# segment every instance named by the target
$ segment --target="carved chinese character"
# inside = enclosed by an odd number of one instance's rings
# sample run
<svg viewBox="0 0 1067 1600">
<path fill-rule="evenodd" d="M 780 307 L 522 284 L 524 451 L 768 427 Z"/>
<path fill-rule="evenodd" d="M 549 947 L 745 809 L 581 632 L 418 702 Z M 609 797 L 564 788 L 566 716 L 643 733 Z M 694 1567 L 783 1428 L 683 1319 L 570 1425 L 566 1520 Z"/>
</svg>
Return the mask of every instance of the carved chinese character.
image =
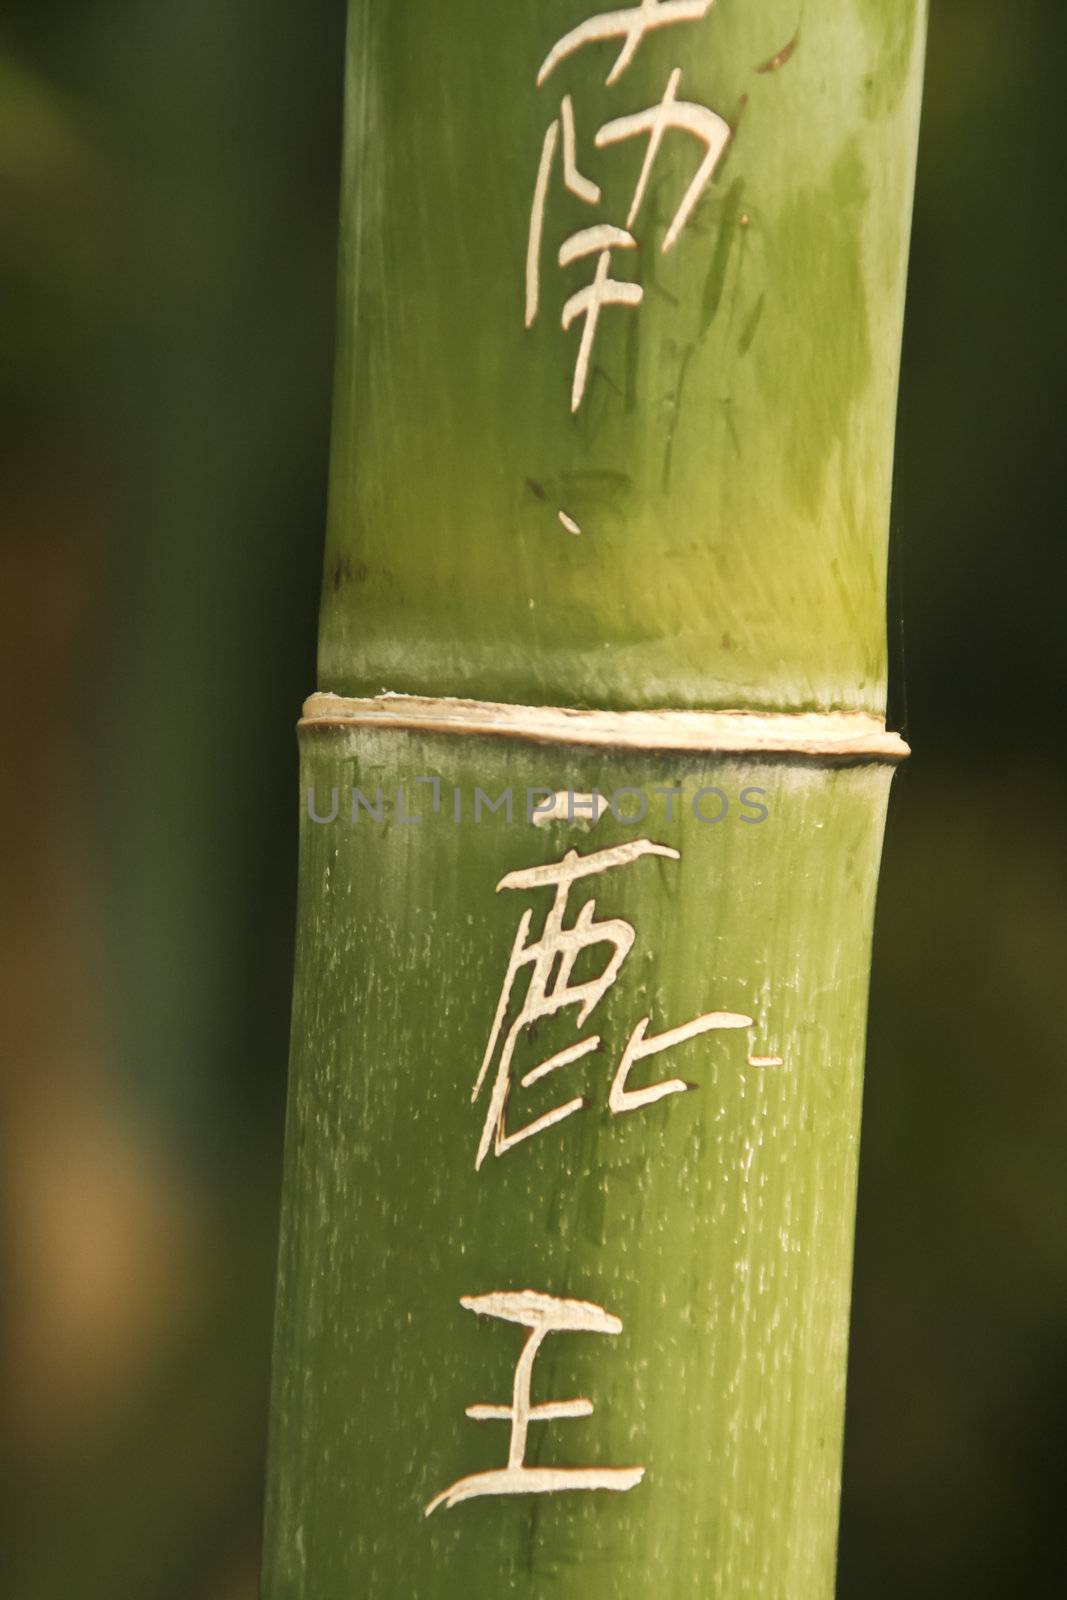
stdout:
<svg viewBox="0 0 1067 1600">
<path fill-rule="evenodd" d="M 605 222 L 579 230 L 565 240 L 558 254 L 561 269 L 592 255 L 597 259 L 591 282 L 568 297 L 561 316 L 564 331 L 580 318 L 583 322 L 571 390 L 571 412 L 577 412 L 586 390 L 601 311 L 606 307 L 638 308 L 644 296 L 641 283 L 611 275 L 613 250 L 635 250 L 638 243 L 633 231 L 664 136 L 670 131 L 686 132 L 703 144 L 705 152 L 661 243 L 664 254 L 674 246 L 716 170 L 732 134 L 728 123 L 707 107 L 678 98 L 681 68 L 671 71 L 661 102 L 651 108 L 607 121 L 594 136 L 598 150 L 645 135 L 649 142 L 624 228 Z M 632 60 L 647 32 L 675 24 L 702 19 L 714 0 L 641 0 L 640 4 L 598 14 L 569 31 L 549 52 L 537 77 L 542 84 L 559 63 L 590 42 L 615 39 L 624 41 L 606 82 L 614 83 Z M 597 205 L 602 195 L 598 185 L 580 172 L 577 163 L 575 120 L 571 97 L 565 95 L 559 115 L 546 129 L 534 190 L 528 234 L 525 285 L 525 324 L 532 327 L 539 310 L 541 257 L 549 188 L 562 132 L 563 181 L 568 190 L 588 205 Z M 582 531 L 565 512 L 559 518 L 568 531 Z"/>
<path fill-rule="evenodd" d="M 495 1056 L 497 1065 L 475 1162 L 479 1170 L 491 1148 L 497 1156 L 587 1107 L 585 1096 L 573 1096 L 513 1131 L 507 1128 L 506 1117 L 513 1090 L 511 1068 L 519 1038 L 541 1020 L 572 1007 L 577 1010 L 576 1024 L 579 1032 L 618 977 L 637 935 L 632 925 L 621 918 L 596 919 L 596 900 L 587 899 L 573 921 L 568 922 L 570 892 L 578 881 L 653 856 L 680 861 L 679 851 L 641 839 L 583 856 L 570 849 L 560 862 L 509 873 L 496 885 L 498 890 L 556 889 L 539 937 L 529 939 L 534 912 L 527 908 L 520 920 L 484 1057 L 472 1092 L 472 1103 L 479 1099 Z M 630 1074 L 639 1063 L 711 1031 L 752 1029 L 755 1020 L 746 1014 L 717 1009 L 653 1036 L 647 1034 L 650 1017 L 642 1017 L 632 1029 L 610 1087 L 607 1104 L 614 1115 L 640 1109 L 696 1086 L 675 1077 L 644 1086 L 630 1087 Z M 595 1052 L 602 1045 L 599 1034 L 589 1034 L 538 1062 L 518 1082 L 523 1090 Z M 606 951 L 602 967 L 580 983 L 573 980 L 574 967 L 581 954 L 601 946 Z M 525 996 L 512 1022 L 507 1022 L 516 983 L 524 966 L 530 969 Z M 780 1058 L 748 1056 L 749 1065 L 779 1065 Z"/>
<path fill-rule="evenodd" d="M 559 863 L 512 872 L 498 883 L 497 891 L 554 887 L 555 895 L 539 938 L 527 943 L 534 912 L 526 909 L 520 921 L 486 1051 L 472 1094 L 472 1102 L 478 1099 L 503 1031 L 515 981 L 524 966 L 530 968 L 526 997 L 504 1038 L 476 1160 L 479 1169 L 492 1145 L 498 1157 L 516 1144 L 582 1109 L 587 1102 L 580 1096 L 558 1106 L 511 1134 L 505 1129 L 505 1114 L 511 1089 L 510 1067 L 518 1039 L 533 1023 L 571 1006 L 578 1009 L 577 1026 L 582 1028 L 594 1008 L 614 982 L 636 936 L 632 925 L 620 919 L 594 920 L 595 900 L 587 900 L 573 923 L 566 925 L 569 893 L 576 882 L 652 855 L 678 860 L 678 851 L 643 839 L 581 857 L 571 849 Z M 599 1048 L 600 1037 L 593 1034 L 535 1066 L 521 1081 L 524 1088 Z M 582 983 L 571 982 L 574 965 L 581 952 L 601 945 L 610 953 L 601 971 Z"/>
<path fill-rule="evenodd" d="M 463 1306 L 477 1314 L 516 1323 L 530 1330 L 516 1367 L 511 1406 L 473 1405 L 466 1408 L 466 1416 L 478 1421 L 503 1420 L 512 1423 L 507 1467 L 475 1474 L 458 1480 L 428 1503 L 426 1517 L 440 1506 L 450 1507 L 477 1497 L 597 1490 L 624 1492 L 636 1486 L 644 1476 L 644 1468 L 551 1468 L 524 1464 L 529 1422 L 590 1416 L 595 1408 L 587 1398 L 531 1404 L 532 1367 L 541 1344 L 549 1333 L 569 1331 L 617 1335 L 623 1330 L 621 1321 L 593 1303 L 552 1297 L 528 1290 L 519 1292 L 498 1292 L 460 1299 Z"/>
</svg>

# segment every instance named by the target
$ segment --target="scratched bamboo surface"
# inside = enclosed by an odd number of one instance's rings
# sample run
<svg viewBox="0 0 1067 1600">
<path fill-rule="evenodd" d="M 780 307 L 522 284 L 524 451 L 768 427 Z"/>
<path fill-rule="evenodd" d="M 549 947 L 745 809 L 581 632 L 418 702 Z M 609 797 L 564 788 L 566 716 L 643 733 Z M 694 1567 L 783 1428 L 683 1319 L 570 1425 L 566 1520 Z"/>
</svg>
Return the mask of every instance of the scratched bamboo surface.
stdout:
<svg viewBox="0 0 1067 1600">
<path fill-rule="evenodd" d="M 541 704 L 884 708 L 886 555 L 892 443 L 923 47 L 922 0 L 717 0 L 705 18 L 650 33 L 616 84 L 604 85 L 618 45 L 599 42 L 566 59 L 538 89 L 535 75 L 553 42 L 600 9 L 595 0 L 415 0 L 383 5 L 355 0 L 350 36 L 337 403 L 318 687 L 355 695 L 389 689 Z M 680 92 L 736 126 L 713 183 L 669 255 L 659 243 L 702 152 L 690 135 L 667 135 L 635 231 L 637 250 L 615 252 L 612 271 L 646 285 L 639 309 L 606 308 L 598 326 L 594 374 L 575 420 L 569 402 L 579 331 L 560 329 L 563 302 L 592 276 L 589 261 L 559 270 L 558 247 L 575 229 L 625 221 L 647 139 L 595 149 L 594 134 L 607 121 L 658 103 L 672 67 L 683 68 Z M 579 167 L 604 193 L 596 207 L 567 192 L 556 165 L 547 199 L 538 320 L 524 327 L 525 267 L 533 188 L 545 132 L 570 94 Z M 580 538 L 561 532 L 560 509 L 584 528 Z"/>
<path fill-rule="evenodd" d="M 829 1600 L 833 1582 L 866 987 L 889 766 L 873 761 L 605 750 L 390 728 L 309 727 L 302 733 L 300 902 L 265 1555 L 265 1600 L 453 1600 L 485 1592 L 554 1600 L 704 1596 Z M 597 14 L 594 0 L 352 1 L 335 421 L 318 688 L 344 694 L 417 693 L 536 705 L 882 712 L 885 692 L 884 579 L 894 410 L 922 50 L 919 0 L 720 0 L 653 29 L 612 85 L 619 38 L 582 43 L 536 85 L 554 43 Z M 585 1018 L 570 1002 L 518 1034 L 504 1124 L 509 1131 L 580 1097 L 582 1106 L 475 1168 L 500 1050 L 472 1101 L 512 957 L 546 929 L 552 889 L 498 887 L 511 875 L 627 844 L 642 846 L 572 886 L 564 920 L 608 920 L 615 938 L 580 950 L 572 981 L 595 983 L 613 949 L 625 957 Z M 628 244 L 613 248 L 609 270 L 643 299 L 603 306 L 585 373 L 577 366 L 587 315 L 562 328 L 568 302 L 600 269 L 596 252 L 558 266 L 560 248 L 588 228 L 625 225 L 649 135 L 596 146 L 596 130 L 660 105 L 671 81 L 704 131 L 720 115 L 731 137 L 669 254 L 659 248 L 704 152 L 691 130 L 668 128 Z M 523 1327 L 461 1301 L 527 1292 L 597 1308 L 543 1341 L 532 1368 L 531 1404 L 588 1401 L 581 1413 L 531 1421 L 517 1471 L 644 1469 L 628 1487 L 497 1493 L 425 1510 L 462 1480 L 507 1467 L 515 1419 L 467 1417 L 468 1406 L 514 1407 Z M 611 1110 L 621 1055 L 647 1016 L 646 1040 L 719 1010 L 752 1022 L 683 1039 L 634 1066 L 630 1088 L 679 1077 L 692 1087 L 636 1109 Z M 638 791 L 646 820 L 532 826 L 522 815 L 525 788 Z M 531 317 L 531 215 L 546 150 L 547 186 Z M 716 788 L 731 802 L 721 823 L 696 816 L 692 796 Z M 471 811 L 477 790 L 514 793 L 517 815 Z M 349 810 L 352 787 L 386 796 L 383 820 Z M 539 1078 L 535 1068 L 596 1034 L 598 1047 Z M 763 821 L 739 804 L 749 787 L 765 789 Z M 579 179 L 563 184 L 570 124 Z M 506 1018 L 521 1006 L 532 969 L 521 971 Z M 661 788 L 683 790 L 669 816 Z"/>
<path fill-rule="evenodd" d="M 302 917 L 281 1272 L 267 1594 L 272 1598 L 412 1595 L 437 1600 L 491 1593 L 535 1597 L 787 1596 L 810 1600 L 832 1594 L 865 1006 L 872 911 L 889 770 L 881 766 L 569 752 L 380 731 L 313 734 L 305 744 L 305 775 L 324 817 L 339 787 L 338 820 L 302 823 L 301 880 L 321 887 Z M 574 888 L 570 916 L 595 891 L 597 916 L 625 919 L 638 933 L 618 978 L 582 1032 L 602 1037 L 597 1053 L 511 1098 L 511 1129 L 580 1094 L 589 1106 L 474 1170 L 487 1100 L 470 1101 L 522 911 L 546 912 L 548 892 L 493 892 L 508 871 L 647 837 L 677 849 L 682 859 L 643 858 Z M 484 1498 L 424 1516 L 429 1500 L 466 1475 L 506 1465 L 509 1424 L 466 1419 L 469 1404 L 509 1404 L 522 1330 L 463 1310 L 460 1297 L 522 1288 L 594 1302 L 622 1321 L 622 1334 L 555 1333 L 536 1358 L 533 1401 L 588 1397 L 592 1416 L 531 1424 L 528 1463 L 646 1468 L 631 1492 Z M 570 782 L 609 792 L 620 786 L 682 786 L 673 822 L 537 827 L 497 814 L 455 825 L 451 797 Z M 715 1008 L 752 1015 L 752 1033 L 712 1033 L 640 1065 L 634 1084 L 680 1076 L 695 1089 L 616 1117 L 607 1109 L 610 1083 L 633 1024 L 648 1014 L 655 1033 Z M 440 777 L 442 812 L 434 814 L 430 785 L 408 791 L 421 823 L 350 821 L 349 794 L 418 775 Z M 516 1059 L 514 1076 L 576 1039 L 573 1011 L 542 1023 Z M 721 824 L 698 822 L 691 796 L 714 785 L 735 802 Z M 735 798 L 749 785 L 765 789 L 766 821 L 745 823 Z M 748 1055 L 782 1058 L 782 1066 L 748 1067 Z"/>
</svg>

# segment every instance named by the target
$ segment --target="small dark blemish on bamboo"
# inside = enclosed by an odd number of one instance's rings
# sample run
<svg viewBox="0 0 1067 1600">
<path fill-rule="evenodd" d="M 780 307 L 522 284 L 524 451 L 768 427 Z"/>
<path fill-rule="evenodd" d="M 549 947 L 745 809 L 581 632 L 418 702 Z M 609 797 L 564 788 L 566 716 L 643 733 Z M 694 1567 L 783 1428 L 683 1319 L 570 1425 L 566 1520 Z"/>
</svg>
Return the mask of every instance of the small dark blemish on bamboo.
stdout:
<svg viewBox="0 0 1067 1600">
<path fill-rule="evenodd" d="M 743 329 L 738 342 L 738 354 L 742 357 L 747 354 L 756 336 L 765 308 L 765 290 L 759 296 Z"/>
<path fill-rule="evenodd" d="M 758 74 L 764 75 L 776 72 L 785 66 L 792 58 L 799 42 L 800 35 L 799 30 L 793 37 L 782 49 L 756 69 Z"/>
<path fill-rule="evenodd" d="M 345 584 L 363 584 L 369 575 L 369 569 L 365 562 L 357 562 L 353 565 L 347 555 L 338 555 L 333 564 L 331 576 L 332 585 L 335 592 L 339 591 Z"/>
</svg>

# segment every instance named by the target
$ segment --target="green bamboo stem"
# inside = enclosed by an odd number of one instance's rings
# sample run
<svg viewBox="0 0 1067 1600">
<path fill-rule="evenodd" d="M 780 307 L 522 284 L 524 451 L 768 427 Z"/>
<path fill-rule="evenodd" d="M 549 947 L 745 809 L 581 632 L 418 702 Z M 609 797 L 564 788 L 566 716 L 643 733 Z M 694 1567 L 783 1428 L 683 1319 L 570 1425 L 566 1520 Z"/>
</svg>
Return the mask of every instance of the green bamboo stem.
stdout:
<svg viewBox="0 0 1067 1600">
<path fill-rule="evenodd" d="M 832 1593 L 869 945 L 885 804 L 899 744 L 884 734 L 884 578 L 892 436 L 922 49 L 922 6 L 909 0 L 824 0 L 817 6 L 720 0 L 651 30 L 611 84 L 619 38 L 552 46 L 599 12 L 581 0 L 353 2 L 351 17 L 337 396 L 318 695 L 302 723 L 301 895 L 277 1327 L 265 1579 L 267 1600 L 413 1596 L 827 1596 Z M 565 309 L 598 268 L 574 236 L 631 215 L 634 244 L 615 241 L 609 275 L 642 288 L 641 302 L 605 306 L 583 370 L 583 319 Z M 666 86 L 696 109 L 666 131 L 641 207 L 630 209 L 650 137 L 621 121 L 663 105 Z M 714 130 L 725 127 L 718 163 L 669 252 L 661 247 Z M 613 800 L 598 818 L 568 815 L 567 791 Z M 547 201 L 537 250 L 538 172 Z"/>
</svg>

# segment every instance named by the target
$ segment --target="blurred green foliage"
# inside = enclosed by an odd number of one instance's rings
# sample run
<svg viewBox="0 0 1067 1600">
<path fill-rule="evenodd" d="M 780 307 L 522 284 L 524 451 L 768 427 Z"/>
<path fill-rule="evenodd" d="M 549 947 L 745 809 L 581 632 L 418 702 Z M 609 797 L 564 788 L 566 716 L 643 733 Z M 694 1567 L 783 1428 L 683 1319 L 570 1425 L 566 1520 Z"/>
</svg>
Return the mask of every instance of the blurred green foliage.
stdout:
<svg viewBox="0 0 1067 1600">
<path fill-rule="evenodd" d="M 15 1048 L 1 1085 L 11 1189 L 1 1380 L 17 1419 L 0 1462 L 7 1513 L 0 1586 L 14 1600 L 233 1600 L 254 1593 L 286 1048 L 295 848 L 295 710 L 312 684 L 329 422 L 344 0 L 11 0 L 0 23 L 0 287 L 5 312 L 0 400 L 6 487 L 1 624 L 15 709 L 8 727 L 7 929 L 19 939 Z M 895 791 L 879 920 L 862 1170 L 840 1583 L 843 1598 L 1015 1595 L 1052 1568 L 1064 1474 L 1057 1445 L 1067 1423 L 1067 1226 L 1064 968 L 1067 763 L 1053 732 L 1067 646 L 1061 620 L 1056 381 L 1064 373 L 1058 62 L 1056 0 L 934 0 L 894 509 L 894 696 L 917 753 Z"/>
</svg>

